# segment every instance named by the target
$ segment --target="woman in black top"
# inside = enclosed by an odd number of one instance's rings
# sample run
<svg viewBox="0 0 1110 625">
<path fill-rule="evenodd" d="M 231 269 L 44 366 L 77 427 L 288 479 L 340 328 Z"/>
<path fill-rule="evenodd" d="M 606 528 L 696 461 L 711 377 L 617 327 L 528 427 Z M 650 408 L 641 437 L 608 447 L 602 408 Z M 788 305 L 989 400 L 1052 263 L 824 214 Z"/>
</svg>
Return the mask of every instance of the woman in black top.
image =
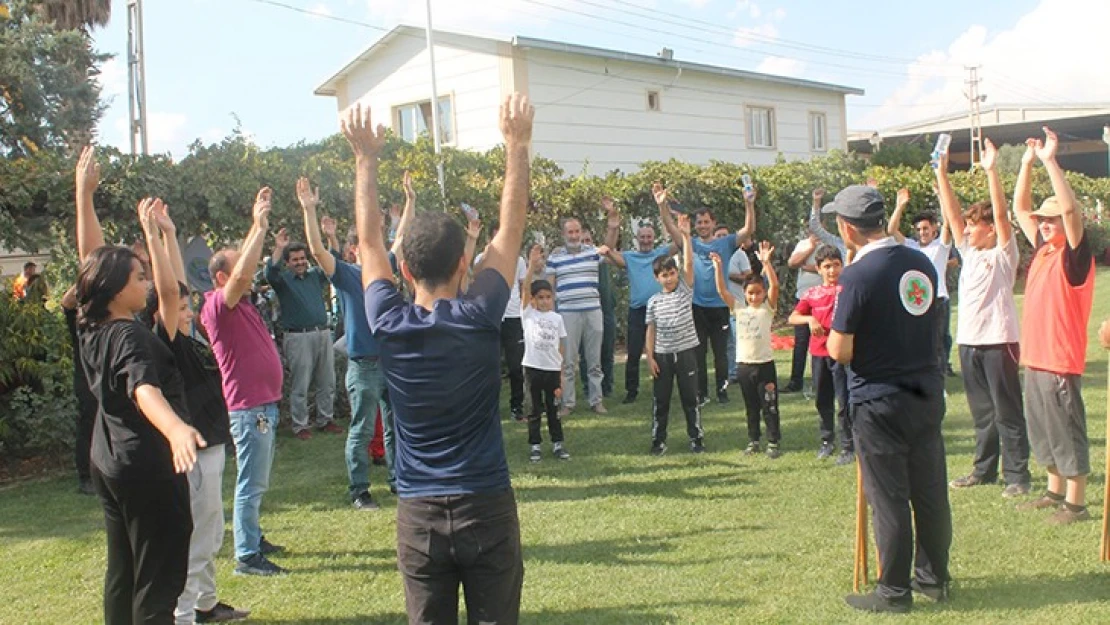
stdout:
<svg viewBox="0 0 1110 625">
<path fill-rule="evenodd" d="M 133 317 L 145 308 L 148 283 L 141 264 L 131 249 L 103 245 L 103 237 L 90 201 L 99 174 L 90 148 L 85 148 L 78 166 L 78 251 L 83 260 L 77 281 L 80 351 L 91 391 L 99 403 L 91 451 L 92 483 L 104 507 L 108 553 L 104 595 L 104 621 L 113 625 L 137 623 L 173 623 L 173 609 L 184 584 L 192 523 L 185 473 L 195 464 L 197 449 L 205 444 L 199 433 L 179 417 L 185 413 L 184 386 L 170 350 Z M 150 221 L 155 200 L 146 199 L 138 208 L 145 227 Z"/>
</svg>

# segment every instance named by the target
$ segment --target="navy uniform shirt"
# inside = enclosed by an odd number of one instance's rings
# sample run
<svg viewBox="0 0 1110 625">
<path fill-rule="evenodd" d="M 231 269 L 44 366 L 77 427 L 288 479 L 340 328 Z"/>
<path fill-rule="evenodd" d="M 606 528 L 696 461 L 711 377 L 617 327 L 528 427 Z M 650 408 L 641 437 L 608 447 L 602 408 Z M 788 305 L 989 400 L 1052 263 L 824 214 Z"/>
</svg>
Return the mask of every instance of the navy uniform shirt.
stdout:
<svg viewBox="0 0 1110 625">
<path fill-rule="evenodd" d="M 844 268 L 839 281 L 840 288 L 831 330 L 854 336 L 854 353 L 849 372 L 850 403 L 857 404 L 904 391 L 928 395 L 943 393 L 943 377 L 937 357 L 937 327 L 939 310 L 935 305 L 938 274 L 929 259 L 919 252 L 897 244 L 891 237 L 863 247 L 852 264 Z"/>
</svg>

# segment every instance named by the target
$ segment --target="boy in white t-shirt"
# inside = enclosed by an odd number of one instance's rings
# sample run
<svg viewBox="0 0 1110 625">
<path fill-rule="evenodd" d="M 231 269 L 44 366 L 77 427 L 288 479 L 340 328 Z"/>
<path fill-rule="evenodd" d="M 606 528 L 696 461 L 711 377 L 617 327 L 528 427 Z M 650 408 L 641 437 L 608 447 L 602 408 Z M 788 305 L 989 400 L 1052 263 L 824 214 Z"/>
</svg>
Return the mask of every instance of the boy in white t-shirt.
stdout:
<svg viewBox="0 0 1110 625">
<path fill-rule="evenodd" d="M 532 403 L 532 411 L 528 418 L 530 453 L 529 458 L 531 462 L 539 462 L 542 458 L 541 410 L 546 410 L 548 429 L 553 445 L 553 455 L 560 460 L 569 460 L 570 456 L 564 446 L 564 436 L 557 403 L 561 393 L 562 371 L 564 354 L 563 342 L 567 334 L 562 316 L 554 311 L 554 293 L 551 284 L 545 280 L 534 280 L 535 276 L 543 271 L 544 264 L 543 249 L 535 245 L 529 255 L 529 266 L 525 287 L 522 291 L 522 321 L 525 348 L 522 362 L 530 391 Z"/>
<path fill-rule="evenodd" d="M 780 457 L 780 419 L 778 407 L 778 385 L 772 345 L 771 329 L 779 294 L 778 277 L 771 263 L 774 248 L 768 241 L 759 244 L 758 258 L 763 266 L 762 274 L 766 277 L 768 287 L 764 287 L 763 276 L 751 276 L 744 286 L 746 306 L 729 292 L 725 280 L 721 258 L 715 254 L 710 254 L 715 270 L 717 290 L 721 298 L 732 311 L 735 320 L 737 375 L 746 406 L 749 443 L 745 452 L 749 455 L 760 452 L 760 412 L 767 427 L 768 441 L 766 453 L 772 459 Z"/>
</svg>

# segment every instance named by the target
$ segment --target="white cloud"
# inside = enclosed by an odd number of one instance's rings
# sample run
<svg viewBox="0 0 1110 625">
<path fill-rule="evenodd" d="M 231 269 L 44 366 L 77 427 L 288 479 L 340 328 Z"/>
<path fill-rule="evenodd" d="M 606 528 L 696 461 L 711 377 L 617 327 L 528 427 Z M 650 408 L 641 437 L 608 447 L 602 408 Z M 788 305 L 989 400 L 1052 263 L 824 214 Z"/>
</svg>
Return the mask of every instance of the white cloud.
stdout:
<svg viewBox="0 0 1110 625">
<path fill-rule="evenodd" d="M 1010 29 L 990 34 L 984 26 L 973 25 L 956 38 L 943 50 L 934 50 L 922 55 L 906 67 L 907 76 L 879 108 L 863 116 L 854 126 L 861 128 L 880 128 L 965 110 L 966 65 L 980 65 L 981 91 L 988 96 L 987 105 L 994 103 L 1078 103 L 1110 100 L 1110 81 L 1100 79 L 1096 65 L 1106 54 L 1098 51 L 1106 26 L 1110 21 L 1110 4 L 1104 0 L 1042 0 L 1038 6 L 1022 17 Z"/>
<path fill-rule="evenodd" d="M 775 9 L 772 14 L 773 19 L 777 21 L 781 21 L 785 19 L 787 13 L 785 9 L 780 7 Z"/>
<path fill-rule="evenodd" d="M 768 56 L 757 66 L 756 71 L 764 73 L 782 76 L 801 77 L 806 67 L 805 62 L 800 60 L 776 56 Z"/>
<path fill-rule="evenodd" d="M 188 117 L 182 113 L 148 111 L 147 119 L 148 149 L 151 154 L 171 152 L 178 158 L 185 156 L 187 142 L 191 142 L 194 137 L 188 137 L 185 133 Z M 125 152 L 130 152 L 130 139 L 126 109 L 123 109 L 122 114 L 100 124 L 100 143 L 108 145 L 112 145 Z"/>
<path fill-rule="evenodd" d="M 777 37 L 779 30 L 772 24 L 767 23 L 752 27 L 744 27 L 740 28 L 734 33 L 733 42 L 736 46 L 745 47 L 760 43 L 765 43 L 767 39 L 773 39 Z"/>
<path fill-rule="evenodd" d="M 117 56 L 104 62 L 100 68 L 100 73 L 97 79 L 101 87 L 101 96 L 106 100 L 119 96 L 126 95 L 127 91 L 127 69 L 125 63 Z"/>
</svg>

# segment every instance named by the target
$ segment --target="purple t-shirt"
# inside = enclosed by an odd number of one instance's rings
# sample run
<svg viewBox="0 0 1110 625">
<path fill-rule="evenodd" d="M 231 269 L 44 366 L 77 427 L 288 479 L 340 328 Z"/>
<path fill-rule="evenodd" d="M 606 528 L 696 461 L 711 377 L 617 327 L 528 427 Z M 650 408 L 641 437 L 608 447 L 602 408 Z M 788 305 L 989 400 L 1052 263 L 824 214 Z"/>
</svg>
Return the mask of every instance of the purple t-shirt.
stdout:
<svg viewBox="0 0 1110 625">
<path fill-rule="evenodd" d="M 283 371 L 277 350 L 260 314 L 247 298 L 242 298 L 234 308 L 228 307 L 221 289 L 215 289 L 205 294 L 205 301 L 200 312 L 200 320 L 206 331 L 221 373 L 224 396 L 229 411 L 245 410 L 279 401 L 282 395 Z"/>
</svg>

